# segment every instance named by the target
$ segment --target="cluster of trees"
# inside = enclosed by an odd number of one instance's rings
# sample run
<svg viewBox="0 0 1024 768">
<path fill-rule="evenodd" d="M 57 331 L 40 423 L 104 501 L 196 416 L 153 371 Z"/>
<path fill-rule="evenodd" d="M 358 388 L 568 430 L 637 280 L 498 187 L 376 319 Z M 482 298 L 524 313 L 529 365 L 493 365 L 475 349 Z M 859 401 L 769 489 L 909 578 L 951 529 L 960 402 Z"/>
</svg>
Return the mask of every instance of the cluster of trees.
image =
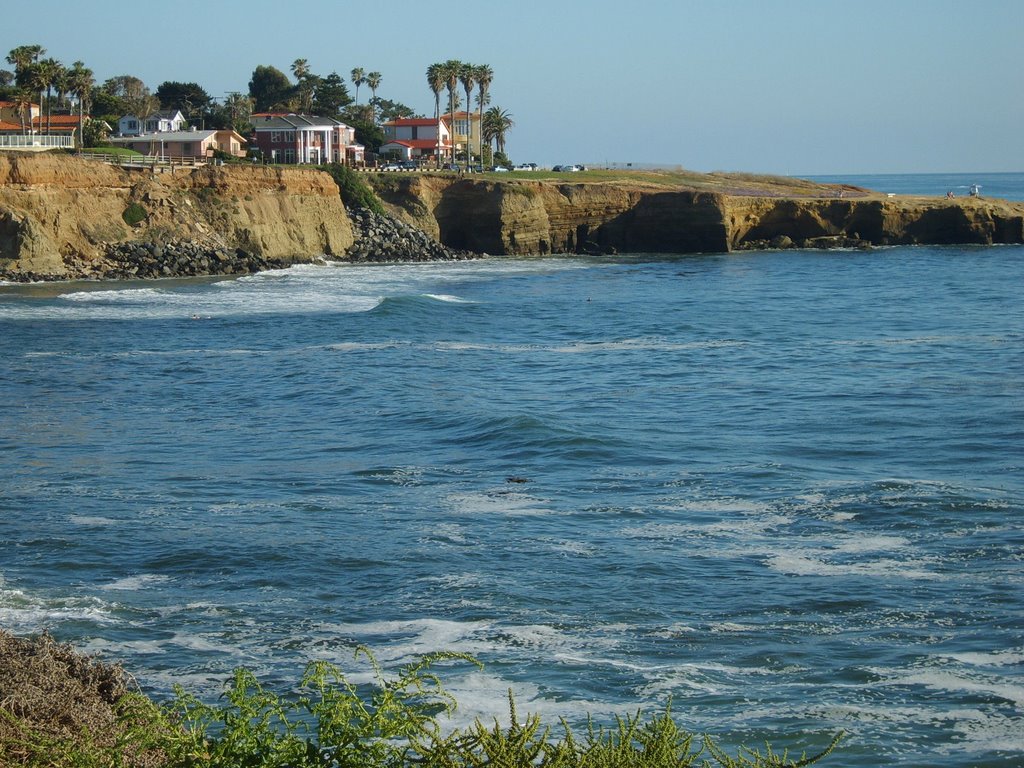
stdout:
<svg viewBox="0 0 1024 768">
<path fill-rule="evenodd" d="M 492 154 L 497 159 L 499 152 L 504 160 L 505 135 L 514 125 L 511 114 L 499 107 L 492 107 L 485 112 L 484 107 L 490 103 L 490 87 L 495 73 L 489 65 L 476 65 L 452 59 L 429 65 L 426 70 L 427 83 L 435 99 L 435 120 L 441 121 L 441 92 L 446 89 L 448 97 L 448 108 L 446 114 L 454 115 L 461 105 L 458 89 L 461 84 L 466 98 L 466 112 L 471 110 L 473 90 L 477 90 L 477 106 L 482 134 L 480 144 L 482 150 L 493 142 L 496 146 Z M 469 133 L 469 147 L 473 146 L 473 121 L 468 119 Z M 454 146 L 451 158 L 454 163 Z"/>
<path fill-rule="evenodd" d="M 39 93 L 39 102 L 46 116 L 46 133 L 50 133 L 50 121 L 53 105 L 52 95 L 56 92 L 58 104 L 62 102 L 69 96 L 74 96 L 79 102 L 79 130 L 83 127 L 84 118 L 83 101 L 90 92 L 94 83 L 93 72 L 80 61 L 74 62 L 71 67 L 66 67 L 59 61 L 53 58 L 44 58 L 46 51 L 41 45 L 24 45 L 12 49 L 5 60 L 14 67 L 14 71 L 0 70 L 0 84 L 8 100 L 13 101 L 20 116 L 23 132 L 28 128 L 29 107 L 35 100 L 35 96 Z"/>
<path fill-rule="evenodd" d="M 79 60 L 67 67 L 55 58 L 46 58 L 46 51 L 41 45 L 24 45 L 12 49 L 5 59 L 14 70 L 0 70 L 0 100 L 13 101 L 21 118 L 23 133 L 29 129 L 29 105 L 38 101 L 46 118 L 44 130 L 48 133 L 51 114 L 79 114 L 79 133 L 87 147 L 103 141 L 99 130 L 104 123 L 114 126 L 122 115 L 131 114 L 144 118 L 161 109 L 179 109 L 191 124 L 205 128 L 230 128 L 247 135 L 253 112 L 283 111 L 311 114 L 338 119 L 354 127 L 358 141 L 375 151 L 384 140 L 381 122 L 415 116 L 414 110 L 402 103 L 377 97 L 383 79 L 380 72 L 354 67 L 350 73 L 355 99 L 350 94 L 345 79 L 336 72 L 321 76 L 313 72 L 306 59 L 295 59 L 290 68 L 295 81 L 274 66 L 260 65 L 254 69 L 246 93 L 232 92 L 219 99 L 211 97 L 199 84 L 192 82 L 164 81 L 153 93 L 140 78 L 124 74 L 97 84 L 92 70 Z M 468 112 L 475 89 L 482 133 L 480 145 L 503 156 L 506 132 L 514 125 L 511 114 L 499 107 L 483 110 L 490 101 L 489 89 L 494 75 L 491 67 L 450 60 L 427 67 L 427 81 L 435 97 L 435 119 L 441 120 L 441 91 L 447 89 L 449 113 L 454 114 L 460 107 L 459 85 L 464 93 Z M 358 101 L 361 86 L 369 88 L 372 97 L 363 105 Z M 474 146 L 473 120 L 469 120 L 470 146 Z M 87 113 L 98 119 L 86 124 L 84 118 Z"/>
</svg>

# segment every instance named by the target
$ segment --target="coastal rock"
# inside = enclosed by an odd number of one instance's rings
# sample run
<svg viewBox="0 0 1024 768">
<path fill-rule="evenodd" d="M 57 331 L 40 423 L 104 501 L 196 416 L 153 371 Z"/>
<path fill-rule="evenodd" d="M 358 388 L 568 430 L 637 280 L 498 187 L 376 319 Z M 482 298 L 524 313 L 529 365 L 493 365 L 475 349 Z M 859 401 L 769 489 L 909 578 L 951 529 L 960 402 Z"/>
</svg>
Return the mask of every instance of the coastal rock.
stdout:
<svg viewBox="0 0 1024 768">
<path fill-rule="evenodd" d="M 467 251 L 448 248 L 421 230 L 406 223 L 395 216 L 378 214 L 366 209 L 359 208 L 348 212 L 356 237 L 354 244 L 345 252 L 345 259 L 354 262 L 402 262 L 441 261 L 471 258 L 477 255 Z"/>
<path fill-rule="evenodd" d="M 447 246 L 504 255 L 631 252 L 689 253 L 795 247 L 826 248 L 859 248 L 895 244 L 1024 243 L 1024 204 L 976 198 L 887 198 L 868 191 L 844 188 L 842 197 L 830 187 L 809 187 L 797 197 L 757 194 L 756 187 L 735 187 L 729 193 L 663 189 L 652 184 L 620 182 L 563 182 L 514 179 L 495 181 L 435 175 L 389 176 L 372 182 L 392 214 L 433 235 Z"/>
<path fill-rule="evenodd" d="M 335 182 L 320 171 L 227 165 L 154 174 L 149 170 L 127 170 L 67 155 L 0 153 L 0 278 L 11 280 L 93 278 L 116 274 L 125 267 L 112 258 L 110 248 L 128 242 L 144 244 L 155 258 L 163 245 L 196 242 L 197 251 L 178 252 L 175 256 L 198 260 L 193 264 L 161 262 L 161 274 L 225 274 L 226 264 L 203 272 L 201 257 L 205 256 L 209 265 L 217 262 L 208 255 L 220 250 L 249 255 L 243 262 L 232 261 L 230 267 L 247 273 L 257 257 L 269 264 L 307 262 L 326 256 L 342 256 L 353 242 L 353 232 Z M 125 220 L 131 206 L 143 216 L 133 228 Z"/>
</svg>

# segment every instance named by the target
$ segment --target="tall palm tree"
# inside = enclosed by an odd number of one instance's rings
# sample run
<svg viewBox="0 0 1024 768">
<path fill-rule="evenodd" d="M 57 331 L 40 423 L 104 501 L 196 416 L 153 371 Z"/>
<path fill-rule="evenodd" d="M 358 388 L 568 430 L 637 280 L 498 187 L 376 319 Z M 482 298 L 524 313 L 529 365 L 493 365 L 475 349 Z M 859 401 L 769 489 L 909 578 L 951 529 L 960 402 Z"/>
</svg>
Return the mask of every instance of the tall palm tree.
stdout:
<svg viewBox="0 0 1024 768">
<path fill-rule="evenodd" d="M 459 75 L 459 79 L 466 94 L 467 132 L 467 147 L 466 151 L 467 165 L 472 164 L 472 143 L 471 94 L 475 87 L 476 66 L 465 62 L 460 68 Z"/>
<path fill-rule="evenodd" d="M 437 124 L 437 128 L 435 152 L 435 162 L 440 162 L 441 129 L 440 100 L 440 94 L 445 84 L 445 79 L 443 71 L 443 65 L 439 63 L 435 63 L 428 66 L 426 73 L 427 82 L 435 98 L 435 121 Z"/>
<path fill-rule="evenodd" d="M 359 88 L 365 81 L 365 73 L 363 69 L 358 67 L 352 69 L 350 74 L 352 82 L 356 89 L 355 98 L 356 103 L 358 106 L 358 96 Z"/>
<path fill-rule="evenodd" d="M 459 74 L 463 64 L 457 60 L 450 59 L 446 61 L 441 65 L 442 69 L 442 73 L 447 91 L 449 96 L 449 114 L 451 122 L 450 128 L 454 134 L 455 92 L 459 82 Z M 453 139 L 451 143 L 451 162 L 455 163 L 455 143 Z"/>
<path fill-rule="evenodd" d="M 299 112 L 308 113 L 311 109 L 313 84 L 311 76 L 311 70 L 307 60 L 303 58 L 299 58 L 294 61 L 291 66 L 291 70 L 297 81 L 298 99 Z"/>
<path fill-rule="evenodd" d="M 478 89 L 478 101 L 479 123 L 481 131 L 480 151 L 482 160 L 483 139 L 482 136 L 484 107 L 489 100 L 488 93 L 494 75 L 493 70 L 489 65 L 485 64 L 476 67 L 475 77 Z M 467 109 L 469 109 L 469 104 L 467 101 Z"/>
<path fill-rule="evenodd" d="M 79 113 L 79 140 L 84 143 L 84 104 L 90 94 L 95 81 L 92 70 L 86 67 L 82 61 L 75 61 L 69 71 L 69 78 L 70 92 L 77 98 Z"/>
<path fill-rule="evenodd" d="M 376 91 L 380 84 L 383 76 L 378 72 L 374 71 L 366 74 L 365 79 L 366 84 L 370 88 L 372 93 L 371 106 L 371 123 L 375 124 L 376 120 L 375 113 L 375 109 L 373 106 L 373 101 L 376 100 Z"/>
<path fill-rule="evenodd" d="M 41 56 L 45 55 L 46 51 L 41 45 L 24 45 L 12 49 L 6 58 L 6 61 L 15 67 L 16 84 L 23 87 L 27 85 L 28 71 L 34 62 L 38 62 Z"/>
<path fill-rule="evenodd" d="M 50 127 L 51 105 L 50 93 L 54 85 L 60 77 L 63 67 L 57 59 L 49 58 L 37 62 L 32 69 L 32 74 L 34 86 L 46 94 L 46 134 L 50 135 Z"/>
</svg>

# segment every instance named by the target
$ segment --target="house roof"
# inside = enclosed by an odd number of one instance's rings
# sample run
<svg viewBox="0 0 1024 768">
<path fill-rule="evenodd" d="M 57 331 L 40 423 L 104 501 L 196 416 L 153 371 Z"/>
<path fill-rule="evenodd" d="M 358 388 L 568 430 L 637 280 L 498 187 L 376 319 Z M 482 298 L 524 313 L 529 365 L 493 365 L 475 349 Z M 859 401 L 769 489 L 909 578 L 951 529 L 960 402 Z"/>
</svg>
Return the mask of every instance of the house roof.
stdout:
<svg viewBox="0 0 1024 768">
<path fill-rule="evenodd" d="M 255 130 L 262 131 L 300 130 L 314 128 L 350 127 L 345 124 L 332 118 L 309 115 L 263 113 L 258 117 L 254 115 L 253 125 Z"/>
<path fill-rule="evenodd" d="M 0 130 L 5 132 L 10 131 L 18 131 L 19 133 L 22 131 L 22 127 L 20 124 L 3 121 L 0 121 Z"/>
<path fill-rule="evenodd" d="M 417 139 L 413 140 L 399 139 L 386 141 L 382 146 L 393 145 L 398 145 L 418 149 L 434 149 L 437 145 L 436 139 Z M 441 145 L 443 147 L 450 146 L 446 140 L 442 140 Z"/>
<path fill-rule="evenodd" d="M 17 102 L 0 100 L 0 108 L 4 108 L 17 109 Z M 40 108 L 38 104 L 33 102 L 29 104 L 29 108 L 39 109 Z"/>
<path fill-rule="evenodd" d="M 214 130 L 199 130 L 195 131 L 179 131 L 161 132 L 122 137 L 112 137 L 108 140 L 115 143 L 154 142 L 199 141 L 207 141 L 220 131 Z"/>
<path fill-rule="evenodd" d="M 436 127 L 438 121 L 431 118 L 399 118 L 383 123 L 387 126 L 401 127 L 424 126 Z"/>
</svg>

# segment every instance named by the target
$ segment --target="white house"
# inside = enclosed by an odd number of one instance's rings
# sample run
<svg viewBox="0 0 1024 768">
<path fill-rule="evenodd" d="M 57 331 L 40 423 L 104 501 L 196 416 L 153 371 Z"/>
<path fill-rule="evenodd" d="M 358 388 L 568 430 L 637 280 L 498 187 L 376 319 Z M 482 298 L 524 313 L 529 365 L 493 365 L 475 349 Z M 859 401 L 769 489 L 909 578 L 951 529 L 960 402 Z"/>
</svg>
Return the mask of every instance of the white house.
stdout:
<svg viewBox="0 0 1024 768">
<path fill-rule="evenodd" d="M 119 119 L 118 132 L 120 136 L 136 136 L 146 133 L 155 133 L 179 131 L 187 126 L 187 121 L 180 110 L 161 110 L 151 114 L 144 119 L 140 119 L 135 115 L 128 114 Z"/>
<path fill-rule="evenodd" d="M 445 155 L 451 148 L 451 133 L 448 119 L 444 118 L 439 122 L 431 118 L 401 118 L 384 123 L 383 127 L 386 140 L 380 147 L 379 154 L 383 156 L 395 156 L 406 160 Z"/>
</svg>

